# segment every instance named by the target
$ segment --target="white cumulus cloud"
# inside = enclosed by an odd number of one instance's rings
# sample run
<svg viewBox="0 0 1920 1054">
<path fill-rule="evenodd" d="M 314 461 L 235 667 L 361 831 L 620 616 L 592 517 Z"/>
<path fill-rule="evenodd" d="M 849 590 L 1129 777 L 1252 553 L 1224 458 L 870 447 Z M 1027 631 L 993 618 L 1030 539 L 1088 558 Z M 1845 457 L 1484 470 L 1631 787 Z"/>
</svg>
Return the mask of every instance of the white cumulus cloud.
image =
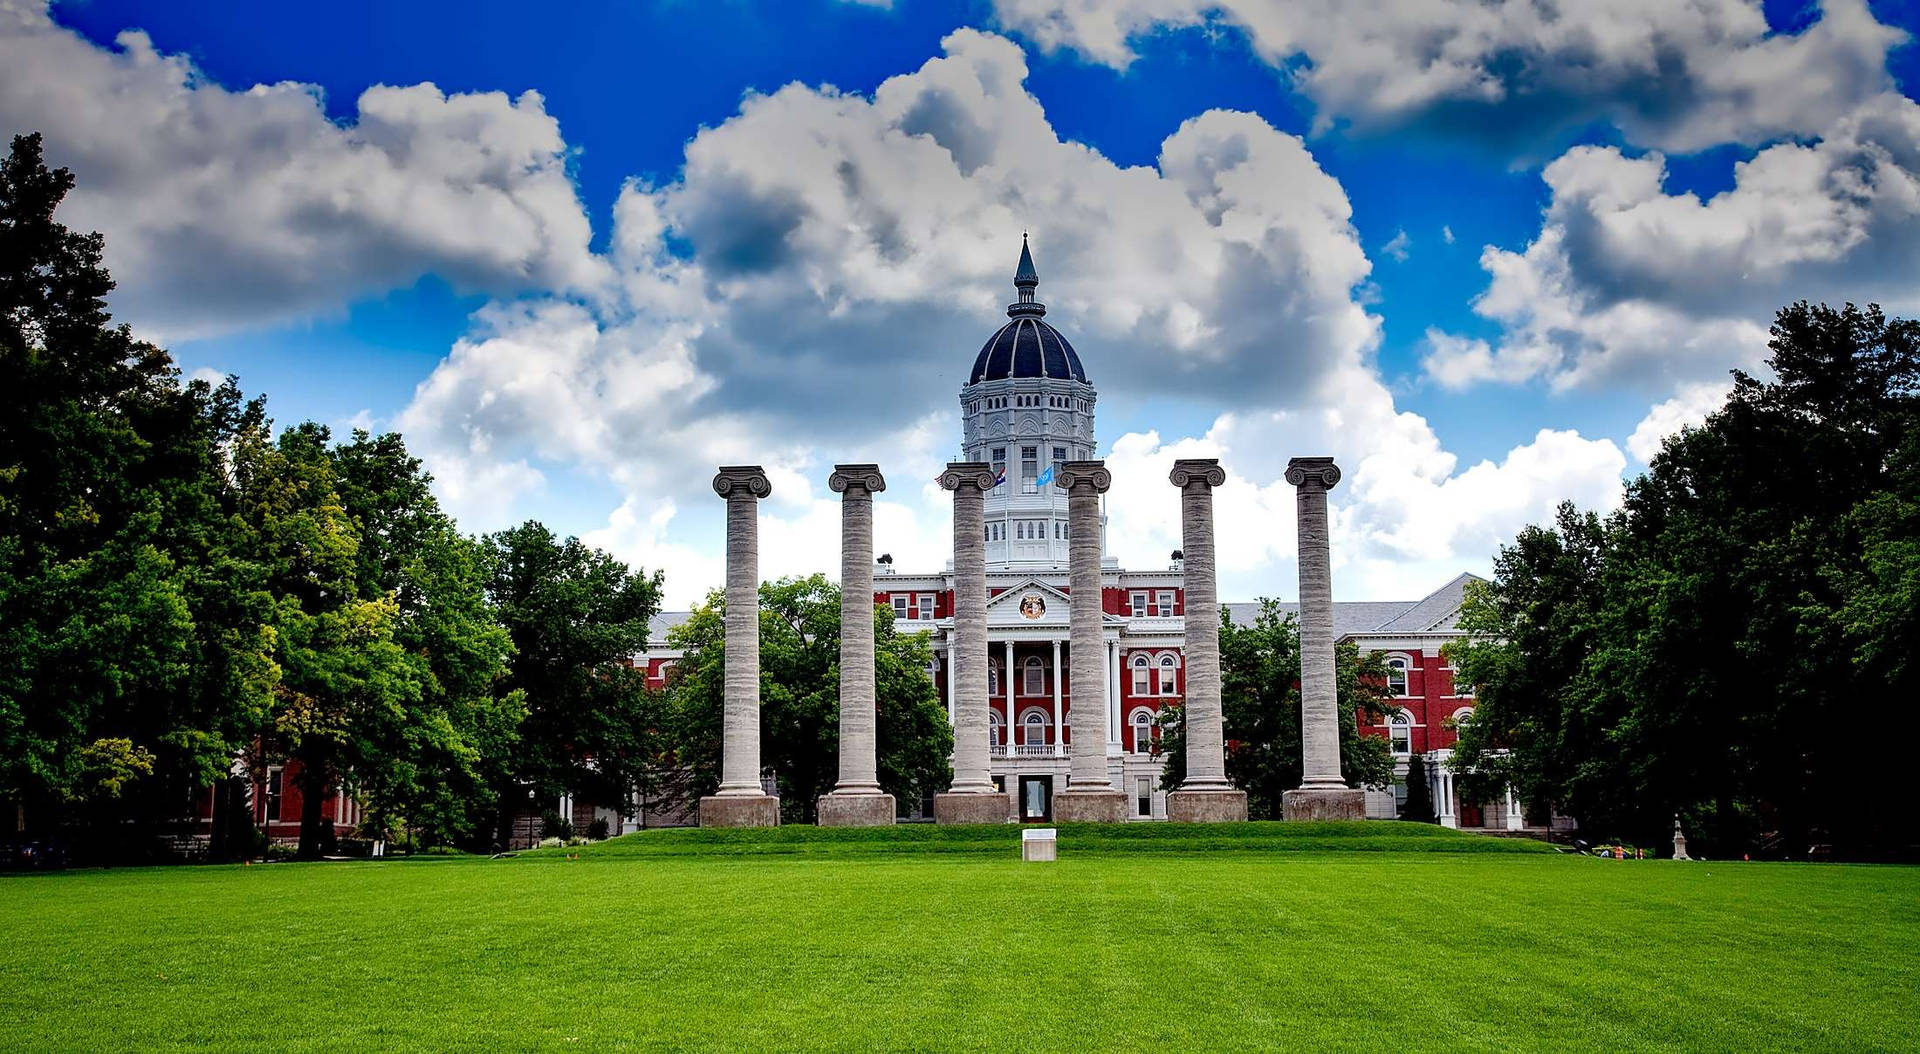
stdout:
<svg viewBox="0 0 1920 1054">
<path fill-rule="evenodd" d="M 73 169 L 78 184 L 61 209 L 64 223 L 107 235 L 106 262 L 119 284 L 112 306 L 151 334 L 174 340 L 339 310 L 344 303 L 438 275 L 462 288 L 490 292 L 588 289 L 604 279 L 604 266 L 588 250 L 590 227 L 569 174 L 567 145 L 538 93 L 445 94 L 430 84 L 370 88 L 360 96 L 354 121 L 330 121 L 316 87 L 288 82 L 233 90 L 206 79 L 185 56 L 160 54 L 145 33 L 129 30 L 108 50 L 53 22 L 40 4 L 0 3 L 0 128 L 43 132 L 48 163 Z"/>
<path fill-rule="evenodd" d="M 1550 0 L 995 0 L 999 20 L 1046 48 L 1071 48 L 1094 61 L 1124 69 L 1136 56 L 1131 42 L 1155 30 L 1221 25 L 1242 32 L 1254 51 L 1319 106 L 1319 122 L 1382 128 L 1406 127 L 1525 149 L 1599 120 L 1610 122 L 1636 144 L 1686 152 L 1725 142 L 1753 143 L 1817 131 L 1865 99 L 1890 88 L 1886 54 L 1908 38 L 1901 30 L 1878 23 L 1863 0 L 1825 0 L 1818 18 L 1796 33 L 1773 33 L 1758 0 L 1612 0 L 1571 4 Z"/>
</svg>

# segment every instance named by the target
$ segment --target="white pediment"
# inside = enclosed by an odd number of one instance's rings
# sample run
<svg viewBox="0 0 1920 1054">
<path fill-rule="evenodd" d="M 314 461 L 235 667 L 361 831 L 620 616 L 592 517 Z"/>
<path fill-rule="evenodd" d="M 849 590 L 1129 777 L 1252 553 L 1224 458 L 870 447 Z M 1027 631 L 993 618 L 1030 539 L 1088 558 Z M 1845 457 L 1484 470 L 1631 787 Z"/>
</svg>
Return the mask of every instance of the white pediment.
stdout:
<svg viewBox="0 0 1920 1054">
<path fill-rule="evenodd" d="M 1018 586 L 1003 591 L 989 600 L 986 611 L 988 627 L 1037 627 L 1066 628 L 1069 624 L 1069 596 L 1057 589 L 1032 578 Z"/>
</svg>

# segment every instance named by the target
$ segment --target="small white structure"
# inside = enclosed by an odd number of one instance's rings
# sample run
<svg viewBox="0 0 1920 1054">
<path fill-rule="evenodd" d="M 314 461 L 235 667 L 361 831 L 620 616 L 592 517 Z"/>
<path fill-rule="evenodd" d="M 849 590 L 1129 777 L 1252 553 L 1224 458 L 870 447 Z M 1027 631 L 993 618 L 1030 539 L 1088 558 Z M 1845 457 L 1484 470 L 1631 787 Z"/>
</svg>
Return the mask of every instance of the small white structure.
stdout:
<svg viewBox="0 0 1920 1054">
<path fill-rule="evenodd" d="M 1027 862 L 1042 861 L 1050 862 L 1057 860 L 1057 838 L 1056 829 L 1046 828 L 1036 828 L 1022 830 L 1022 859 Z"/>
</svg>

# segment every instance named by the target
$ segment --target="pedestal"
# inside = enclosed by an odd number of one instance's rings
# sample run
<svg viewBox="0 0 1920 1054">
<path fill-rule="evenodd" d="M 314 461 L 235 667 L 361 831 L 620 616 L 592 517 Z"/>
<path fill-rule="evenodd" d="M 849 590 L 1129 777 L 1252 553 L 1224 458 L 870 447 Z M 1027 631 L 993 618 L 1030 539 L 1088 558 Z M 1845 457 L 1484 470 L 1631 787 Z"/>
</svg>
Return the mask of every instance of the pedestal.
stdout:
<svg viewBox="0 0 1920 1054">
<path fill-rule="evenodd" d="M 1189 790 L 1181 789 L 1167 795 L 1167 818 L 1169 822 L 1194 823 L 1245 822 L 1248 818 L 1247 793 L 1237 790 Z"/>
<path fill-rule="evenodd" d="M 1282 792 L 1283 819 L 1288 821 L 1366 820 L 1365 791 L 1357 789 L 1307 789 L 1303 788 Z"/>
<path fill-rule="evenodd" d="M 1070 789 L 1053 796 L 1054 818 L 1061 822 L 1125 823 L 1128 819 L 1129 798 L 1124 792 L 1107 790 L 1091 790 L 1075 791 Z"/>
<path fill-rule="evenodd" d="M 865 827 L 894 825 L 896 821 L 896 801 L 891 794 L 853 794 L 831 793 L 817 800 L 817 824 L 822 827 Z"/>
<path fill-rule="evenodd" d="M 768 795 L 718 795 L 700 798 L 698 807 L 700 827 L 771 827 L 779 825 L 779 798 Z"/>
<path fill-rule="evenodd" d="M 949 825 L 976 824 L 1005 824 L 1010 822 L 1011 806 L 1007 796 L 999 792 L 985 793 L 949 793 L 936 793 L 934 797 L 934 815 L 936 824 Z"/>
</svg>

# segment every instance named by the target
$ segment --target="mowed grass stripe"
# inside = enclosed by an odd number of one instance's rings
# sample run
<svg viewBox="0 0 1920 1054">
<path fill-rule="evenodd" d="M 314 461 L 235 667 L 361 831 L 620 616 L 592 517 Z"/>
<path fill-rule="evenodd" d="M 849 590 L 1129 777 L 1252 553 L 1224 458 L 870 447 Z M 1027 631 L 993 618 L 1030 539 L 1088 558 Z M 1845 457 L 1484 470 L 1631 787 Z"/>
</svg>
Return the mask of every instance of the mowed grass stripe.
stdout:
<svg viewBox="0 0 1920 1054">
<path fill-rule="evenodd" d="M 1182 1049 L 1763 1050 L 1912 1050 L 1920 1025 L 1920 873 L 1912 869 L 1810 865 L 1625 863 L 1533 853 L 1069 852 L 1055 865 L 1021 865 L 1007 830 L 998 856 L 930 854 L 879 857 L 587 854 L 575 861 L 463 860 L 76 873 L 0 880 L 0 1045 L 19 1050 L 165 1049 L 1156 1050 Z"/>
</svg>

